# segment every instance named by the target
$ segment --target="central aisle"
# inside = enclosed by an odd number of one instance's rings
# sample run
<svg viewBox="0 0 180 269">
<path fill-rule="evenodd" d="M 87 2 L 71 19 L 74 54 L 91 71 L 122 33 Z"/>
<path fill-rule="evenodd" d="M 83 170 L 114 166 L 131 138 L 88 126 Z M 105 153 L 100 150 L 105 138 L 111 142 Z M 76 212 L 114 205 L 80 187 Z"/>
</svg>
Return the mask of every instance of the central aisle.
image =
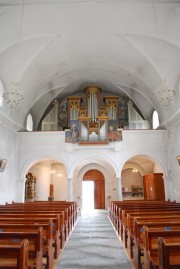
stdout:
<svg viewBox="0 0 180 269">
<path fill-rule="evenodd" d="M 118 237 L 113 228 L 108 218 L 108 214 L 106 210 L 92 210 L 94 211 L 83 213 L 82 211 L 82 215 L 79 219 L 68 241 L 67 242 L 59 260 L 56 265 L 55 269 L 117 269 L 132 269 L 133 267 L 126 254 L 123 247 L 120 242 Z"/>
</svg>

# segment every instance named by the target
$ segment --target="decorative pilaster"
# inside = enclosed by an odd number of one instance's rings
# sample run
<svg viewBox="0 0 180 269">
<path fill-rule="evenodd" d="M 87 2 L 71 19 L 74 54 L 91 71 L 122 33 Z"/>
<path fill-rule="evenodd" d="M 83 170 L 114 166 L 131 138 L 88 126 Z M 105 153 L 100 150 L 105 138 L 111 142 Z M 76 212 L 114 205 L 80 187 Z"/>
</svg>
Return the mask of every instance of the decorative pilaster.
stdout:
<svg viewBox="0 0 180 269">
<path fill-rule="evenodd" d="M 16 189 L 15 198 L 15 202 L 24 202 L 25 198 L 25 181 L 24 179 L 20 179 L 16 181 Z"/>
<path fill-rule="evenodd" d="M 168 175 L 163 175 L 164 183 L 164 187 L 166 191 L 165 196 L 166 200 L 174 201 L 174 190 L 173 181 L 170 175 L 170 171 L 168 171 Z"/>
<path fill-rule="evenodd" d="M 73 183 L 72 178 L 68 178 L 68 201 L 73 201 Z"/>
<path fill-rule="evenodd" d="M 121 200 L 119 201 L 123 200 L 122 197 L 122 187 L 121 180 L 122 178 L 121 177 L 117 177 L 116 180 L 117 190 L 117 194 L 118 200 Z"/>
</svg>

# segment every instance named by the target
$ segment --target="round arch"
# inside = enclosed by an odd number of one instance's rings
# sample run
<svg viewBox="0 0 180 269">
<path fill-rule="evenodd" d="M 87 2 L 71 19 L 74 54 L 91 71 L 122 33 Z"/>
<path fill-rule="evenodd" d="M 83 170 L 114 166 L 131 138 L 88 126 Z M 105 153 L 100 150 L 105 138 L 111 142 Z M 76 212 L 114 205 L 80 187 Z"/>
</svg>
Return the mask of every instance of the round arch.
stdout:
<svg viewBox="0 0 180 269">
<path fill-rule="evenodd" d="M 17 180 L 16 197 L 16 201 L 24 201 L 26 175 L 28 172 L 32 172 L 34 176 L 36 176 L 37 180 L 36 184 L 40 191 L 39 195 L 36 198 L 40 200 L 47 200 L 50 194 L 50 184 L 54 184 L 54 197 L 58 200 L 67 200 L 68 198 L 68 180 L 67 164 L 58 157 L 53 155 L 48 155 L 50 156 L 34 156 L 36 157 L 30 159 L 23 167 L 20 174 L 19 180 Z M 52 167 L 52 162 L 54 163 L 56 171 L 56 175 L 51 175 L 50 171 Z M 60 176 L 57 174 L 59 170 L 61 171 L 61 175 Z"/>
<path fill-rule="evenodd" d="M 70 178 L 74 178 L 79 172 L 81 169 L 81 168 L 85 167 L 90 164 L 94 165 L 99 164 L 104 167 L 104 168 L 110 176 L 112 172 L 116 174 L 117 177 L 118 173 L 118 170 L 115 164 L 111 159 L 106 157 L 103 155 L 97 155 L 91 154 L 93 155 L 88 155 L 88 157 L 84 158 L 79 158 L 75 161 L 74 161 L 69 169 L 69 176 Z"/>
<path fill-rule="evenodd" d="M 97 170 L 103 174 L 105 183 L 105 208 L 109 207 L 108 206 L 109 200 L 114 200 L 117 198 L 116 191 L 116 172 L 114 168 L 108 161 L 103 158 L 98 158 L 93 157 L 95 156 L 88 158 L 88 163 L 86 158 L 78 164 L 74 171 L 73 178 L 73 196 L 74 200 L 77 200 L 80 207 L 82 207 L 82 183 L 84 175 L 90 170 Z"/>
<path fill-rule="evenodd" d="M 131 170 L 135 169 L 137 170 L 140 177 L 142 177 L 147 174 L 154 173 L 156 174 L 161 173 L 163 174 L 164 187 L 165 191 L 165 196 L 166 200 L 173 200 L 173 195 L 170 177 L 169 176 L 169 172 L 167 169 L 167 168 L 164 163 L 156 157 L 151 155 L 137 154 L 136 155 L 132 155 L 127 158 L 123 162 L 119 168 L 119 174 L 122 176 L 123 171 L 126 169 L 131 169 Z"/>
<path fill-rule="evenodd" d="M 135 162 L 134 160 L 139 159 L 137 158 L 141 158 L 154 162 L 159 168 L 156 169 L 161 169 L 161 171 L 166 177 L 168 174 L 168 170 L 166 165 L 159 158 L 156 157 L 158 156 L 147 155 L 143 153 L 139 153 L 137 154 L 132 154 L 123 159 L 123 161 L 118 168 L 118 175 L 120 176 L 123 169 L 123 168 L 127 162 L 129 162 L 133 160 L 133 163 L 134 163 L 133 166 L 135 166 Z M 143 172 L 143 168 L 141 166 L 141 172 Z"/>
<path fill-rule="evenodd" d="M 21 169 L 21 172 L 18 174 L 20 174 L 20 178 L 25 180 L 25 177 L 27 172 L 32 166 L 41 161 L 52 160 L 54 160 L 55 161 L 63 164 L 65 168 L 67 174 L 68 176 L 68 167 L 67 163 L 56 155 L 40 156 L 40 155 L 38 156 L 34 156 L 25 163 Z"/>
</svg>

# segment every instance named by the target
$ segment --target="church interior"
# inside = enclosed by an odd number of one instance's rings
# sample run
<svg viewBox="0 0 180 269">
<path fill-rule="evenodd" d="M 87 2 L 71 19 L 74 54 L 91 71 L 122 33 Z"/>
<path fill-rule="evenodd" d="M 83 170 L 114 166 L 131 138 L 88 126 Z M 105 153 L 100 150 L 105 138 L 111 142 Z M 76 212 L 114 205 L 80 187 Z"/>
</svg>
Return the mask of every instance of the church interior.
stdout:
<svg viewBox="0 0 180 269">
<path fill-rule="evenodd" d="M 0 210 L 5 211 L 4 207 L 9 205 L 11 214 L 16 204 L 20 211 L 26 209 L 21 205 L 30 204 L 44 208 L 51 203 L 56 208 L 62 200 L 63 207 L 70 206 L 74 215 L 61 243 L 61 249 L 83 210 L 99 210 L 106 211 L 113 228 L 122 241 L 130 261 L 126 268 L 145 269 L 164 269 L 172 267 L 156 267 L 145 260 L 141 263 L 142 252 L 137 246 L 126 225 L 121 222 L 121 212 L 125 208 L 138 207 L 142 210 L 155 210 L 156 206 L 171 208 L 174 215 L 180 203 L 180 72 L 180 0 L 26 0 L 0 0 L 0 164 L 0 179 L 1 183 L 0 196 Z M 52 258 L 48 258 L 46 269 L 52 269 Z M 54 254 L 57 259 L 59 251 L 57 246 Z M 173 215 L 173 222 L 176 218 L 178 224 L 178 216 Z M 23 248 L 27 248 L 28 243 L 24 242 Z M 49 250 L 48 257 L 53 254 Z M 0 216 L 0 226 L 3 221 Z M 139 227 L 140 223 L 133 223 Z"/>
</svg>

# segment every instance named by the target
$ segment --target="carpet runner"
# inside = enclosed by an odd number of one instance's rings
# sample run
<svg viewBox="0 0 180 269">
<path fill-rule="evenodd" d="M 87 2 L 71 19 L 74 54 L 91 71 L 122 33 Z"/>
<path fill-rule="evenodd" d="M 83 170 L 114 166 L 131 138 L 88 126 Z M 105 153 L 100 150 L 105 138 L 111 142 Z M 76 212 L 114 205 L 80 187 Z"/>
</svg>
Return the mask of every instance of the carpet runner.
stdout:
<svg viewBox="0 0 180 269">
<path fill-rule="evenodd" d="M 65 246 L 60 258 L 56 264 L 55 269 L 122 269 L 132 269 L 133 267 L 123 247 L 108 218 L 108 214 L 106 210 L 95 210 L 88 212 L 84 212 L 79 219 Z"/>
</svg>

